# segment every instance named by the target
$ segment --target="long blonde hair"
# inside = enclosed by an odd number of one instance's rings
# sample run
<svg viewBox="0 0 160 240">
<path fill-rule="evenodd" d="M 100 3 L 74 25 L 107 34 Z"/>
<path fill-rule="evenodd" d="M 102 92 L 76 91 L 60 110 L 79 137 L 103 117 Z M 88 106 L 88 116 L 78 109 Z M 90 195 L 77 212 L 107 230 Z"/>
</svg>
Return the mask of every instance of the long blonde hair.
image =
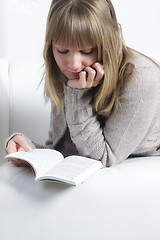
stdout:
<svg viewBox="0 0 160 240">
<path fill-rule="evenodd" d="M 134 68 L 133 64 L 127 62 L 127 60 L 130 53 L 130 49 L 126 47 L 123 38 L 120 25 L 119 26 L 113 6 L 110 0 L 53 0 L 49 12 L 47 20 L 46 31 L 45 44 L 43 53 L 45 62 L 45 85 L 44 92 L 47 99 L 52 99 L 55 103 L 59 111 L 63 97 L 64 88 L 63 90 L 62 74 L 59 69 L 53 56 L 52 49 L 52 43 L 54 44 L 59 41 L 66 46 L 70 46 L 73 42 L 79 49 L 84 48 L 89 46 L 93 46 L 97 47 L 98 53 L 98 61 L 102 63 L 104 67 L 104 73 L 105 71 L 103 82 L 96 89 L 93 99 L 93 108 L 95 112 L 106 117 L 114 110 L 118 108 L 120 100 L 120 91 L 129 79 L 132 73 Z"/>
</svg>

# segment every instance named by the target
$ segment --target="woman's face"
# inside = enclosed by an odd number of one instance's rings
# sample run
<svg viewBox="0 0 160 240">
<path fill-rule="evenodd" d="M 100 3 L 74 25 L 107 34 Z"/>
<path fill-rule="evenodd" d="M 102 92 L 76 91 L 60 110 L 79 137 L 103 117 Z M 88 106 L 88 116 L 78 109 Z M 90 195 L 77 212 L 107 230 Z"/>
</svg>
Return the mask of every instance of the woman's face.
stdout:
<svg viewBox="0 0 160 240">
<path fill-rule="evenodd" d="M 59 68 L 64 75 L 70 80 L 75 79 L 79 79 L 79 74 L 83 69 L 84 71 L 85 67 L 92 66 L 96 61 L 97 63 L 97 48 L 93 47 L 83 48 L 85 49 L 79 49 L 74 46 L 68 47 L 67 48 L 59 43 L 55 44 L 52 44 L 52 49 L 55 60 Z"/>
</svg>

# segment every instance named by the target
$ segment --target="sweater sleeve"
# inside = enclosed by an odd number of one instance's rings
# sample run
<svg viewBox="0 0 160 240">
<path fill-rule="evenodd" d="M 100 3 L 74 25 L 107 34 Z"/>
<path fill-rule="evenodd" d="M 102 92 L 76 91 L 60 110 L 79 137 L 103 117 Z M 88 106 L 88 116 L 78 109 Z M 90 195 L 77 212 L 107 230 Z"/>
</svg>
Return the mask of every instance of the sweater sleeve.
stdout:
<svg viewBox="0 0 160 240">
<path fill-rule="evenodd" d="M 140 147 L 141 143 L 150 129 L 157 110 L 158 101 L 160 97 L 159 92 L 159 78 L 155 69 L 149 68 L 141 68 L 136 69 L 132 78 L 128 85 L 124 89 L 121 100 L 121 106 L 115 115 L 111 115 L 106 122 L 104 128 L 102 129 L 96 115 L 93 114 L 89 96 L 84 97 L 84 90 L 72 89 L 68 87 L 65 88 L 65 106 L 66 118 L 72 140 L 76 146 L 79 152 L 83 156 L 87 156 L 102 161 L 104 166 L 108 166 L 119 163 L 125 159 Z"/>
</svg>

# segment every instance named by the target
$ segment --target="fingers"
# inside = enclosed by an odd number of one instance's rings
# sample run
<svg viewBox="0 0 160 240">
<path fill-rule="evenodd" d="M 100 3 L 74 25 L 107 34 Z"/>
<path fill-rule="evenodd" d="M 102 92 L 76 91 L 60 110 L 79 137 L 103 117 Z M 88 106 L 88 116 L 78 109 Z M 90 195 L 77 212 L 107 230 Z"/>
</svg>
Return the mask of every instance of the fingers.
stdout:
<svg viewBox="0 0 160 240">
<path fill-rule="evenodd" d="M 32 147 L 28 144 L 27 140 L 22 136 L 21 135 L 17 135 L 11 140 L 14 140 L 17 145 L 19 145 L 18 151 L 19 149 L 23 150 L 28 151 L 26 152 L 32 151 Z"/>
<path fill-rule="evenodd" d="M 6 149 L 7 153 L 9 154 L 15 152 L 17 152 L 17 147 L 14 141 L 11 139 L 8 143 Z"/>
<path fill-rule="evenodd" d="M 22 151 L 32 151 L 32 149 L 30 145 L 29 145 L 27 141 L 23 136 L 19 135 L 15 135 L 8 143 L 6 149 L 6 150 L 8 154 L 15 152 Z M 10 162 L 16 166 L 19 167 L 28 166 L 28 164 L 24 161 L 22 161 L 18 159 L 10 159 Z"/>
<path fill-rule="evenodd" d="M 96 75 L 94 81 L 95 86 L 97 86 L 103 78 L 104 76 L 104 69 L 103 65 L 97 62 L 96 63 L 92 65 L 92 69 L 93 67 L 96 71 Z"/>
<path fill-rule="evenodd" d="M 70 88 L 80 89 L 84 87 L 82 86 L 81 85 L 81 81 L 80 83 L 79 79 L 75 79 L 75 81 L 73 78 L 72 80 L 68 80 L 67 82 L 67 86 L 72 87 Z"/>
<path fill-rule="evenodd" d="M 86 67 L 83 71 L 79 73 L 79 79 L 72 80 L 68 80 L 67 85 L 72 88 L 83 89 L 87 88 L 96 87 L 100 82 L 103 78 L 104 74 L 104 69 L 103 65 L 97 62 L 90 67 Z"/>
<path fill-rule="evenodd" d="M 30 145 L 29 145 L 27 141 L 23 136 L 19 135 L 15 135 L 8 143 L 6 149 L 6 150 L 8 154 L 19 151 L 19 150 L 23 150 L 29 152 L 27 151 L 32 151 L 32 149 Z"/>
<path fill-rule="evenodd" d="M 19 167 L 21 166 L 20 161 L 21 160 L 16 159 L 12 160 L 14 159 L 9 159 L 10 162 L 16 166 Z"/>
<path fill-rule="evenodd" d="M 24 167 L 28 166 L 27 162 L 19 160 L 20 159 L 10 159 L 10 162 L 16 166 L 17 167 Z"/>
<path fill-rule="evenodd" d="M 90 67 L 86 67 L 85 70 L 87 74 L 86 73 L 87 77 L 85 83 L 86 81 L 86 85 L 85 88 L 90 88 L 96 86 L 95 84 L 96 74 L 96 70 Z"/>
</svg>

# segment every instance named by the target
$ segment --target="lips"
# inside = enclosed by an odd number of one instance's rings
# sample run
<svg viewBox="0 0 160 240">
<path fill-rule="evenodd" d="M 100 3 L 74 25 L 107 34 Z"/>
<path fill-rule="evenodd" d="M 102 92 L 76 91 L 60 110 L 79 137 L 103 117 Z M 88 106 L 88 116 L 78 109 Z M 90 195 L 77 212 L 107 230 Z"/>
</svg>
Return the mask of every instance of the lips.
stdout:
<svg viewBox="0 0 160 240">
<path fill-rule="evenodd" d="M 73 74 L 79 74 L 79 72 L 70 72 Z"/>
<path fill-rule="evenodd" d="M 74 78 L 79 78 L 79 74 L 73 74 Z"/>
</svg>

